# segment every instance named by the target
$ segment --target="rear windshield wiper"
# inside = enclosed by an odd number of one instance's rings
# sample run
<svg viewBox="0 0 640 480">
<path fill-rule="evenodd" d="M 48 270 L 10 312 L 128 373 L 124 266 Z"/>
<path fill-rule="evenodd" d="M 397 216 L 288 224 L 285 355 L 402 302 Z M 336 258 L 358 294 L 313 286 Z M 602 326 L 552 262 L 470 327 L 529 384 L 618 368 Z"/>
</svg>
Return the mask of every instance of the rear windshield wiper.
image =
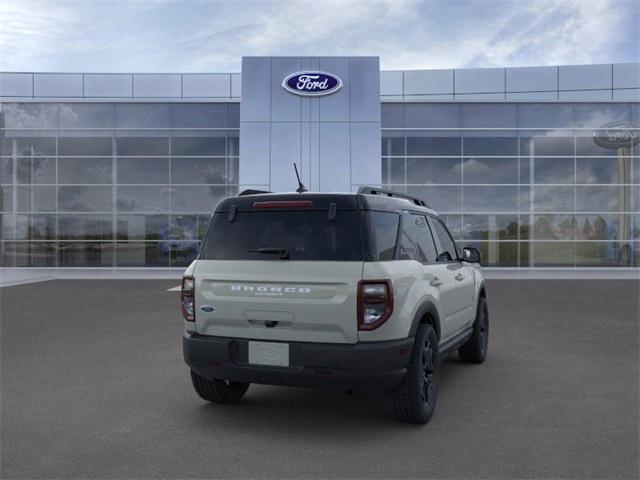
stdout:
<svg viewBox="0 0 640 480">
<path fill-rule="evenodd" d="M 265 248 L 260 248 L 256 250 L 250 250 L 247 252 L 253 253 L 272 254 L 276 254 L 280 255 L 280 259 L 289 259 L 289 253 L 286 248 L 274 247 L 263 247 Z"/>
</svg>

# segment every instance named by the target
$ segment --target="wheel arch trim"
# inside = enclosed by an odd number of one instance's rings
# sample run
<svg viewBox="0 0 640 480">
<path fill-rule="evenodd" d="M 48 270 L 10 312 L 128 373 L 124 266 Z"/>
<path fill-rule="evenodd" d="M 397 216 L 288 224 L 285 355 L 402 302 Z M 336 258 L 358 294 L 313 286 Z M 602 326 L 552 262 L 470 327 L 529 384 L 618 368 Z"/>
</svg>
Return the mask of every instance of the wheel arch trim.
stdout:
<svg viewBox="0 0 640 480">
<path fill-rule="evenodd" d="M 428 323 L 422 320 L 428 315 L 431 317 L 433 326 L 439 339 L 441 336 L 441 327 L 439 315 L 437 308 L 433 302 L 428 300 L 421 304 L 414 316 L 410 330 L 409 336 L 415 336 L 418 328 L 421 323 Z"/>
</svg>

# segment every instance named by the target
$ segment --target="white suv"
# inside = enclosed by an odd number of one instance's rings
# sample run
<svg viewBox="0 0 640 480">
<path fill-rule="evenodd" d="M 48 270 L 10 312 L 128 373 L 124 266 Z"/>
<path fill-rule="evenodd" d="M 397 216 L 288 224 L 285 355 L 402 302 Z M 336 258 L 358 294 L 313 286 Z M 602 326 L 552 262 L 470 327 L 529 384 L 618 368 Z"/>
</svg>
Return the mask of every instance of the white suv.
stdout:
<svg viewBox="0 0 640 480">
<path fill-rule="evenodd" d="M 402 421 L 426 423 L 433 413 L 438 393 L 438 365 L 441 358 L 456 349 L 463 362 L 482 363 L 486 357 L 488 342 L 488 315 L 485 286 L 479 265 L 480 255 L 476 249 L 464 248 L 461 256 L 444 222 L 419 199 L 365 186 L 356 193 L 299 193 L 279 194 L 251 191 L 221 201 L 216 207 L 199 256 L 186 270 L 182 283 L 181 301 L 184 320 L 183 349 L 195 390 L 203 399 L 218 403 L 238 403 L 251 383 L 335 388 L 348 391 L 374 391 L 387 393 L 395 416 Z"/>
</svg>

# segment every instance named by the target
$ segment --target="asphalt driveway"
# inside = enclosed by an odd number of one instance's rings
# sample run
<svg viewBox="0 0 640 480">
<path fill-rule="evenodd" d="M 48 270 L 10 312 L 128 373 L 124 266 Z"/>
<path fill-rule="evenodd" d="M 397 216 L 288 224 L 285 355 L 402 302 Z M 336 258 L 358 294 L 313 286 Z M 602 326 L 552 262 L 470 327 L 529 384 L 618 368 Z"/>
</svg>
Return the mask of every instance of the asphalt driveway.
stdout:
<svg viewBox="0 0 640 480">
<path fill-rule="evenodd" d="M 178 292 L 167 292 L 175 281 L 85 281 L 63 280 L 0 289 L 1 389 L 1 478 L 285 478 L 355 478 L 639 478 L 639 285 L 637 281 L 496 280 L 487 282 L 492 333 L 487 363 L 475 367 L 461 363 L 453 356 L 443 364 L 439 402 L 433 422 L 423 427 L 394 423 L 379 397 L 253 385 L 241 405 L 227 407 L 206 404 L 194 394 L 181 355 L 181 324 L 178 311 Z"/>
</svg>

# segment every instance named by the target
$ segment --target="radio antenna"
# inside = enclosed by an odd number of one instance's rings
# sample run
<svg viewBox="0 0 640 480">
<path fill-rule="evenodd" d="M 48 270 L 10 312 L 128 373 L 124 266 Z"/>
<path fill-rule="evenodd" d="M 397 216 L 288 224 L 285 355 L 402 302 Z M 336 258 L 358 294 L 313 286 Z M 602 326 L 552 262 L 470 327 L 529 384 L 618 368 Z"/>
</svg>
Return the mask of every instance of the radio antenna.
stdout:
<svg viewBox="0 0 640 480">
<path fill-rule="evenodd" d="M 293 164 L 295 171 L 297 179 L 299 185 L 297 189 L 296 190 L 297 193 L 301 193 L 309 191 L 307 189 L 301 181 L 297 167 L 296 163 L 294 162 Z"/>
</svg>

